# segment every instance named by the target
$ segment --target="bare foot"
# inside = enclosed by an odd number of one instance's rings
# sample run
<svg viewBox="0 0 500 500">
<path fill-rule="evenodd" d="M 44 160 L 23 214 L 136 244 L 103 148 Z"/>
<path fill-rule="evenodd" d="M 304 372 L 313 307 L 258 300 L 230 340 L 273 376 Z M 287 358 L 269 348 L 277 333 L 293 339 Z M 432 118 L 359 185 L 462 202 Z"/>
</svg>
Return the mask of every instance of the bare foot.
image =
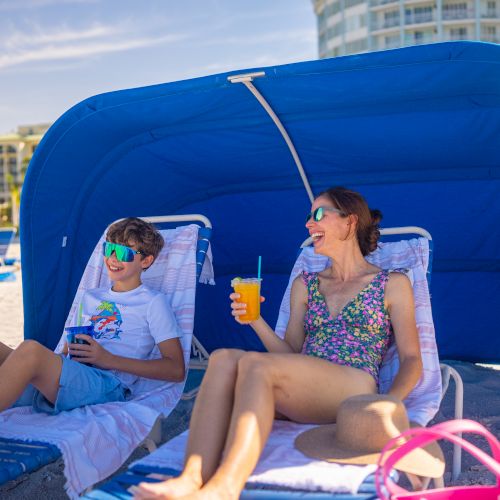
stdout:
<svg viewBox="0 0 500 500">
<path fill-rule="evenodd" d="M 223 485 L 210 484 L 208 483 L 199 490 L 192 493 L 182 498 L 182 500 L 238 500 L 239 496 L 239 493 L 226 487 Z"/>
<path fill-rule="evenodd" d="M 140 483 L 137 487 L 133 487 L 128 490 L 133 494 L 133 498 L 141 500 L 152 499 L 163 499 L 168 500 L 188 496 L 200 489 L 201 485 L 196 482 L 192 477 L 179 475 L 179 477 L 156 483 Z"/>
</svg>

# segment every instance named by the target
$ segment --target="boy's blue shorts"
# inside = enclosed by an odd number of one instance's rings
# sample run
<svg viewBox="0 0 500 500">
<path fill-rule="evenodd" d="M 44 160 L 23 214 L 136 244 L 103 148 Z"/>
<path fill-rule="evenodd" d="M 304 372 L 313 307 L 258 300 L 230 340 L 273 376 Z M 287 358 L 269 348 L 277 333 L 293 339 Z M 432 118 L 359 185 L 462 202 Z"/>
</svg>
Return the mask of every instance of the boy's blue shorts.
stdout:
<svg viewBox="0 0 500 500">
<path fill-rule="evenodd" d="M 13 406 L 32 406 L 36 412 L 55 414 L 83 406 L 115 401 L 125 401 L 127 396 L 130 392 L 113 373 L 86 365 L 70 359 L 65 356 L 61 355 L 62 367 L 57 398 L 54 404 L 50 403 L 36 388 L 29 385 Z"/>
</svg>

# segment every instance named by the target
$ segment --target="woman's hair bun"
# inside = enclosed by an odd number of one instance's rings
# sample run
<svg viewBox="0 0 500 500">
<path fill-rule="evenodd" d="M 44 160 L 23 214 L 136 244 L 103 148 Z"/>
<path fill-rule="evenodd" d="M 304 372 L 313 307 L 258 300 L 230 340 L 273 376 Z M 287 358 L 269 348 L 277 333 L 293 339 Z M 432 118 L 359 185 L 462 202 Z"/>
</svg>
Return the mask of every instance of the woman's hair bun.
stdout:
<svg viewBox="0 0 500 500">
<path fill-rule="evenodd" d="M 367 255 L 377 249 L 378 243 L 380 236 L 379 225 L 382 218 L 382 212 L 377 209 L 370 209 L 371 220 L 371 224 L 366 227 L 364 234 L 363 243 L 360 245 L 363 255 Z"/>
<path fill-rule="evenodd" d="M 372 220 L 372 224 L 378 226 L 380 223 L 383 217 L 382 213 L 380 210 L 376 209 L 370 209 L 370 213 Z"/>
</svg>

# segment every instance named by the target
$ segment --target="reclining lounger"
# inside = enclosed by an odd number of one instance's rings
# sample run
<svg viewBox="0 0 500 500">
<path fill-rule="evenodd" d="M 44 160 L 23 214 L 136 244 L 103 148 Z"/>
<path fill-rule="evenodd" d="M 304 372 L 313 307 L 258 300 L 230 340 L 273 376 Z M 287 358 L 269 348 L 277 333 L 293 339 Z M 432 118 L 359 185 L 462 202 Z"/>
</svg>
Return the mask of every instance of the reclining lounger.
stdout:
<svg viewBox="0 0 500 500">
<path fill-rule="evenodd" d="M 66 486 L 68 494 L 73 497 L 110 474 L 125 461 L 133 450 L 143 441 L 150 451 L 155 450 L 161 428 L 158 415 L 168 416 L 182 396 L 184 382 L 175 384 L 153 381 L 153 387 L 142 386 L 139 381 L 138 396 L 127 402 L 93 406 L 91 413 L 86 407 L 52 416 L 38 414 L 40 425 L 55 428 L 64 420 L 68 424 L 73 416 L 76 424 L 75 433 L 80 434 L 85 431 L 76 415 L 80 413 L 85 418 L 92 418 L 92 414 L 98 415 L 111 429 L 121 425 L 131 428 L 132 436 L 126 436 L 114 451 L 110 461 L 102 466 L 89 464 L 83 465 L 73 462 L 74 450 L 83 447 L 70 442 L 59 442 L 57 437 L 36 438 L 36 426 L 26 426 L 26 418 L 31 418 L 32 410 L 28 406 L 0 412 L 0 485 L 25 473 L 33 471 L 57 459 L 62 454 L 65 459 L 65 472 L 68 482 Z M 196 356 L 193 363 L 196 369 L 206 364 L 207 354 L 202 345 L 196 340 L 191 341 L 194 317 L 196 282 L 213 283 L 211 257 L 205 260 L 209 247 L 211 224 L 204 216 L 185 215 L 147 218 L 154 223 L 166 223 L 198 220 L 207 225 L 201 228 L 194 224 L 161 231 L 166 244 L 154 264 L 143 276 L 144 283 L 155 289 L 159 289 L 169 296 L 176 318 L 183 333 L 182 343 L 186 367 L 190 361 L 190 353 L 194 352 Z M 80 296 L 85 289 L 106 285 L 108 278 L 102 264 L 102 246 L 103 236 L 96 246 L 83 275 L 67 321 L 69 325 Z M 190 392 L 189 397 L 196 393 L 200 370 L 193 370 L 194 380 L 186 382 Z M 150 414 L 142 421 L 143 416 L 134 422 L 134 411 L 140 413 L 151 404 Z M 88 446 L 99 450 L 99 446 L 110 446 L 97 438 L 97 442 L 90 442 Z M 73 484 L 75 477 L 83 475 L 72 472 L 76 469 L 85 470 L 83 483 L 78 477 L 77 483 Z M 90 436 L 83 435 L 78 438 L 78 442 L 86 442 Z M 17 431 L 22 432 L 24 440 L 18 439 Z M 93 479 L 86 485 L 85 477 Z M 122 405 L 126 405 L 127 411 L 122 410 Z M 165 279 L 169 270 L 169 282 Z M 113 470 L 107 470 L 111 462 Z M 143 436 L 137 443 L 138 436 Z"/>
</svg>

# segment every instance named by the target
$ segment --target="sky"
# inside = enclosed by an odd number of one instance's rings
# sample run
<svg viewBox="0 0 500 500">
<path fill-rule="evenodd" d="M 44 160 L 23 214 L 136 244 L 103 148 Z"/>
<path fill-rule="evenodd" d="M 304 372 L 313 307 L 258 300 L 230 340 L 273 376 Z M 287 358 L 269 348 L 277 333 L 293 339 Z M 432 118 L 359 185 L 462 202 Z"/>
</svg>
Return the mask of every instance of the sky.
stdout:
<svg viewBox="0 0 500 500">
<path fill-rule="evenodd" d="M 317 59 L 316 21 L 311 0 L 0 0 L 0 134 L 15 131 L 19 125 L 53 122 L 65 111 L 85 98 L 104 92 L 185 79 L 234 70 Z"/>
</svg>

